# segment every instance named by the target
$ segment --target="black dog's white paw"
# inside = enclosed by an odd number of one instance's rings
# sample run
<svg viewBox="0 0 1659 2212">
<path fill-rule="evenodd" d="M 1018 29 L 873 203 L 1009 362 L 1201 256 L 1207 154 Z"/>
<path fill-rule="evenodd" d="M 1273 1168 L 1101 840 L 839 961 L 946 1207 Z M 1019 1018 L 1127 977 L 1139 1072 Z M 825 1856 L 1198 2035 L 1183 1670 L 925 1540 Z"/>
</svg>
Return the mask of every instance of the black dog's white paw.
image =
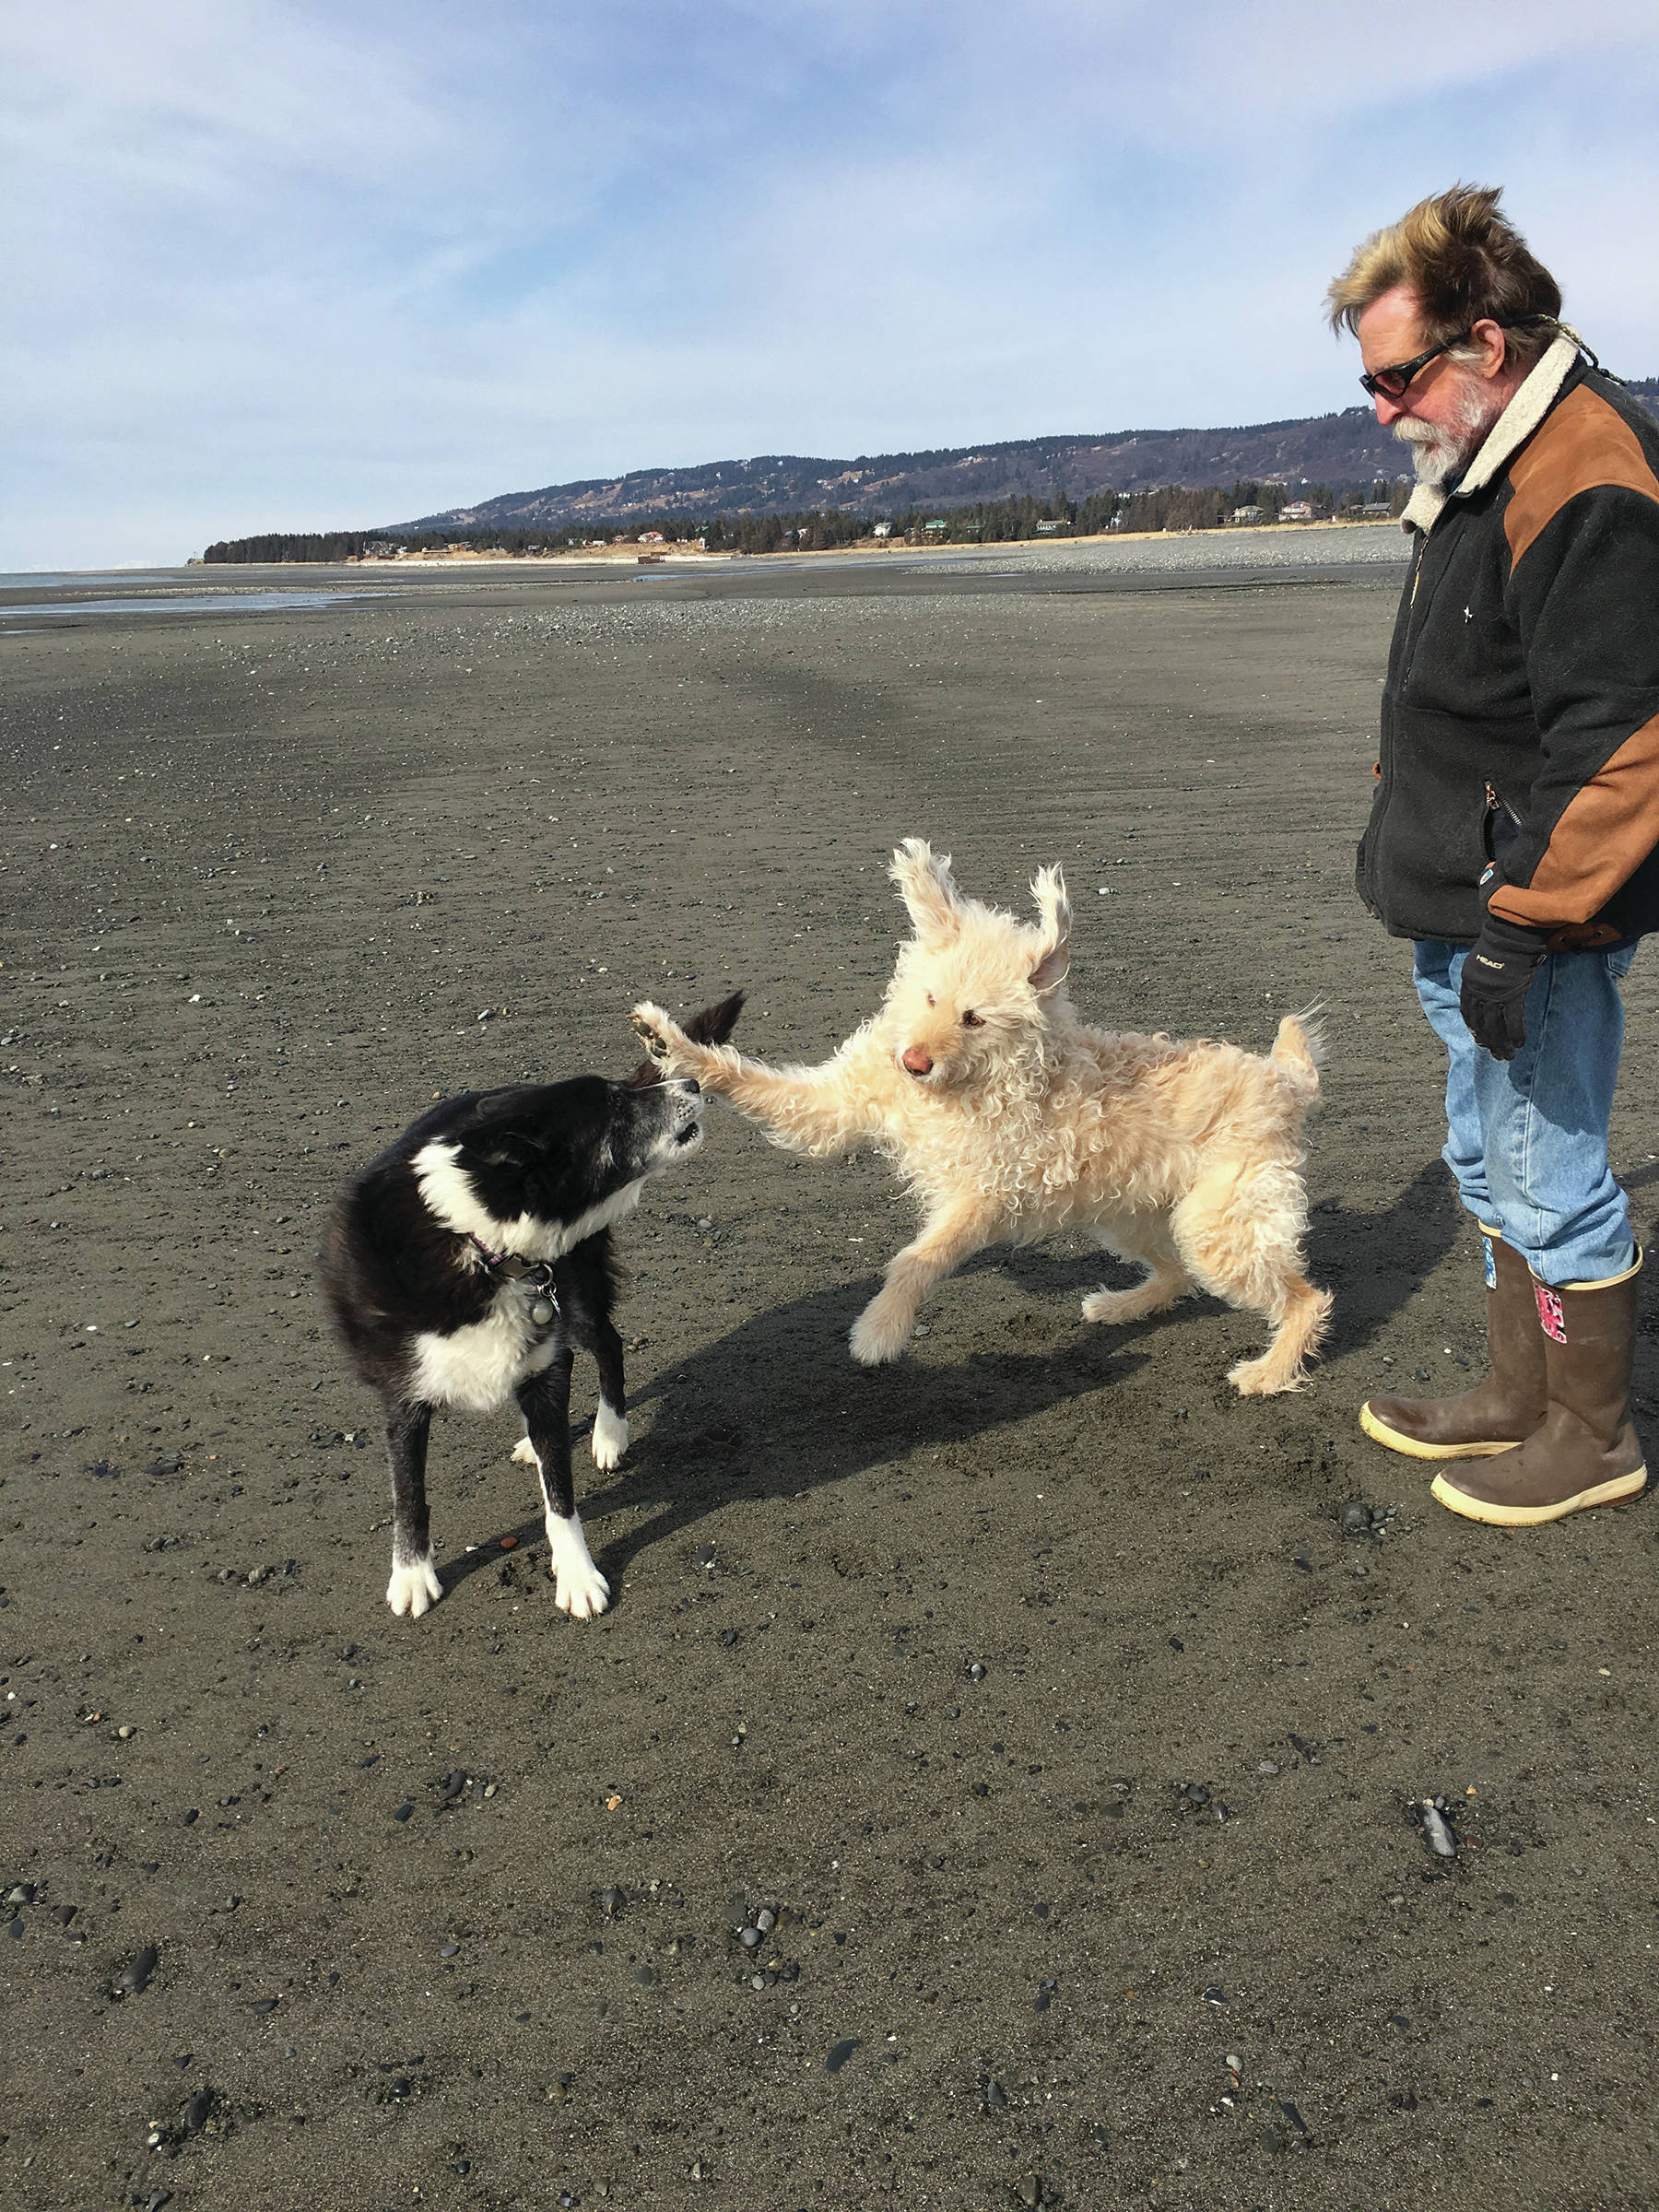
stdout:
<svg viewBox="0 0 1659 2212">
<path fill-rule="evenodd" d="M 419 1618 L 441 1598 L 442 1591 L 430 1552 L 413 1561 L 394 1564 L 386 1592 L 387 1603 L 395 1615 Z"/>
<path fill-rule="evenodd" d="M 569 1520 L 549 1512 L 545 1523 L 550 1550 L 549 1571 L 555 1583 L 556 1604 L 574 1618 L 582 1619 L 596 1617 L 609 1606 L 610 1586 L 589 1555 L 579 1515 L 572 1514 Z"/>
</svg>

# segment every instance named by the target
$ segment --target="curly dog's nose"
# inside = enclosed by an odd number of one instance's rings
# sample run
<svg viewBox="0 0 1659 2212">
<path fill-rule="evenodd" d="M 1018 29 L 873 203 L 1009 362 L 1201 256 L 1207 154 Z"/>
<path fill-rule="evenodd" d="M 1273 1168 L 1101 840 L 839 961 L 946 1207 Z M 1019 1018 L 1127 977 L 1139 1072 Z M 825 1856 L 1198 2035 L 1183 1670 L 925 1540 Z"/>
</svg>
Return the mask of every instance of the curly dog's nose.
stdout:
<svg viewBox="0 0 1659 2212">
<path fill-rule="evenodd" d="M 912 1045 L 901 1053 L 901 1064 L 906 1070 L 918 1077 L 924 1077 L 932 1071 L 934 1061 L 923 1047 Z"/>
</svg>

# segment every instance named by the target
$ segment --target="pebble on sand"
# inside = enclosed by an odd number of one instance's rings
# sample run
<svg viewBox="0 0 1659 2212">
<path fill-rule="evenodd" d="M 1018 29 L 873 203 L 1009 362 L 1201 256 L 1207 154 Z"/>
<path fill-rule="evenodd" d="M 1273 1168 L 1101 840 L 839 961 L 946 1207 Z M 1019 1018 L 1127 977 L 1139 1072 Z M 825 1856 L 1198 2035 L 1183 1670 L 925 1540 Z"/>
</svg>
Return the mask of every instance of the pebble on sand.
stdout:
<svg viewBox="0 0 1659 2212">
<path fill-rule="evenodd" d="M 119 1999 L 142 1993 L 148 1985 L 159 1966 L 159 1954 L 155 1946 L 147 1946 L 138 1952 L 115 1978 L 112 1985 L 112 1994 Z"/>
<path fill-rule="evenodd" d="M 1430 1850 L 1438 1856 L 1449 1859 L 1457 1855 L 1457 1843 L 1450 1826 L 1431 1801 L 1426 1801 L 1422 1808 L 1422 1831 Z"/>
</svg>

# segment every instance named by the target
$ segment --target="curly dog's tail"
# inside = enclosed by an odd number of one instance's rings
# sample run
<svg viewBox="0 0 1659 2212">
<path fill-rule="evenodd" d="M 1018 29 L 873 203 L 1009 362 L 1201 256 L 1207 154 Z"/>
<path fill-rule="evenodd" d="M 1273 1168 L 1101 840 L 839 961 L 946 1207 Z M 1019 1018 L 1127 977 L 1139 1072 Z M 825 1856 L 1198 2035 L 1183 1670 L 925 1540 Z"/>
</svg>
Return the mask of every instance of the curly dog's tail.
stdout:
<svg viewBox="0 0 1659 2212">
<path fill-rule="evenodd" d="M 1303 1096 L 1306 1105 L 1311 1107 L 1320 1091 L 1319 1069 L 1327 1056 L 1324 1028 L 1317 1018 L 1322 1007 L 1316 1005 L 1297 1015 L 1286 1016 L 1279 1024 L 1270 1058 L 1288 1088 Z"/>
</svg>

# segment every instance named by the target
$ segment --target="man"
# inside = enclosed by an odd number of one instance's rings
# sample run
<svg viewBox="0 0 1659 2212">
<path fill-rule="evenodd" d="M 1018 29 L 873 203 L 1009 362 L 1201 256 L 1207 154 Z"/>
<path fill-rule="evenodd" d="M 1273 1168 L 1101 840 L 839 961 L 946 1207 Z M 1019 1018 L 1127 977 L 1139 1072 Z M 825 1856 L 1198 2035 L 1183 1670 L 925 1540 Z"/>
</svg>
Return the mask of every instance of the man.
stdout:
<svg viewBox="0 0 1659 2212">
<path fill-rule="evenodd" d="M 1607 1159 L 1607 1125 L 1624 1030 L 1618 982 L 1659 911 L 1659 427 L 1559 321 L 1560 288 L 1499 210 L 1499 191 L 1459 187 L 1428 199 L 1361 246 L 1328 293 L 1332 324 L 1356 334 L 1378 419 L 1411 446 L 1418 483 L 1403 517 L 1414 545 L 1385 679 L 1377 788 L 1356 872 L 1361 898 L 1392 934 L 1414 939 L 1417 992 L 1448 1053 L 1446 1159 L 1484 1236 L 1490 1374 L 1475 1389 L 1447 1400 L 1374 1397 L 1360 1410 L 1363 1429 L 1389 1449 L 1444 1463 L 1432 1491 L 1450 1509 L 1488 1524 L 1527 1524 L 1636 1495 L 1647 1476 L 1630 1406 L 1641 1255 Z"/>
</svg>

